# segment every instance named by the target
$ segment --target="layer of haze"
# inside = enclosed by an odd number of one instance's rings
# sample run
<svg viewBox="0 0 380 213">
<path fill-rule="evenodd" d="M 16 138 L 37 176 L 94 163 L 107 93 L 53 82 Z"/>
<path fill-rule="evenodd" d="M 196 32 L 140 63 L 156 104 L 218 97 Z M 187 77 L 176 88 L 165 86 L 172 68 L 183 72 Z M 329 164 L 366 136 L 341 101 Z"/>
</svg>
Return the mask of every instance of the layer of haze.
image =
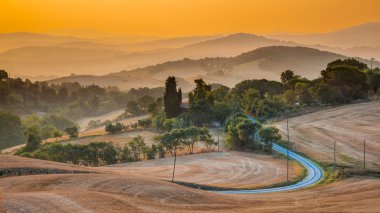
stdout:
<svg viewBox="0 0 380 213">
<path fill-rule="evenodd" d="M 69 0 L 62 1 L 55 0 L 0 0 L 1 11 L 0 16 L 0 33 L 15 32 L 28 32 L 47 33 L 56 32 L 63 29 L 93 29 L 114 34 L 133 35 L 143 35 L 170 36 L 212 34 L 239 32 L 260 33 L 293 32 L 299 33 L 326 32 L 362 23 L 380 20 L 380 14 L 378 10 L 380 4 L 380 0 L 320 0 L 316 1 L 294 0 L 161 0 Z"/>
</svg>

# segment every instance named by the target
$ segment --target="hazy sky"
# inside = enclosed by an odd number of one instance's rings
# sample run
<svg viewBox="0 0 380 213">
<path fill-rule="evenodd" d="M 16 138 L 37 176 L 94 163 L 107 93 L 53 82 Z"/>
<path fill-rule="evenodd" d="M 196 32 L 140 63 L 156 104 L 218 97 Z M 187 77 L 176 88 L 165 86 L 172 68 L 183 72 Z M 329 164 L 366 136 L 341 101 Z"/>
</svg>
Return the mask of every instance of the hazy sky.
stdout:
<svg viewBox="0 0 380 213">
<path fill-rule="evenodd" d="M 241 32 L 262 33 L 285 32 L 307 33 L 312 32 L 324 32 L 372 21 L 380 21 L 380 0 L 256 0 L 0 0 L 0 32 L 51 32 L 63 29 L 91 29 L 118 34 L 131 35 L 148 35 L 169 36 Z"/>
</svg>

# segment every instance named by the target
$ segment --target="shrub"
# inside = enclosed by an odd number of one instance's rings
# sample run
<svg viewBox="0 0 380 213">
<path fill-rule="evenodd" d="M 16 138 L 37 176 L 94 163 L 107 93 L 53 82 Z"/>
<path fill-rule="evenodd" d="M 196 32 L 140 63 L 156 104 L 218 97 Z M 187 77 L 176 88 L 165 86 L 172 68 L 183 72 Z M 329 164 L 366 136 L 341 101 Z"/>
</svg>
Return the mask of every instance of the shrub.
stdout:
<svg viewBox="0 0 380 213">
<path fill-rule="evenodd" d="M 118 122 L 115 124 L 110 123 L 106 125 L 105 130 L 106 132 L 113 133 L 120 132 L 124 130 L 125 128 L 124 124 Z"/>
<path fill-rule="evenodd" d="M 77 127 L 75 126 L 67 128 L 64 130 L 70 137 L 71 138 L 76 138 L 78 137 L 79 131 Z"/>
</svg>

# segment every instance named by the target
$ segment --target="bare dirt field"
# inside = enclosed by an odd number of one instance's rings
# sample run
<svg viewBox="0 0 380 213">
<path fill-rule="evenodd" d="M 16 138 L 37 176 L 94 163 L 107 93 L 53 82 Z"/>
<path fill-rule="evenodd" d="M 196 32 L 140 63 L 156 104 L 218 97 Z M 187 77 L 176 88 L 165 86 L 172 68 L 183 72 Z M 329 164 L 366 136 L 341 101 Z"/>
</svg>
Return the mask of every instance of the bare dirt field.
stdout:
<svg viewBox="0 0 380 213">
<path fill-rule="evenodd" d="M 251 188 L 262 187 L 286 181 L 286 161 L 281 159 L 270 156 L 252 153 L 236 152 L 214 152 L 182 156 L 177 159 L 175 180 L 180 181 L 212 186 L 234 188 Z M 109 166 L 111 171 L 120 172 L 129 172 L 162 180 L 171 180 L 173 164 L 173 158 L 163 158 L 163 159 L 135 162 L 131 163 L 117 164 Z M 290 181 L 302 175 L 303 168 L 295 162 L 291 162 L 289 173 Z"/>
<path fill-rule="evenodd" d="M 150 131 L 140 130 L 136 130 L 138 131 L 125 132 L 113 134 L 107 134 L 95 136 L 87 136 L 87 137 L 70 140 L 62 143 L 84 144 L 87 144 L 93 142 L 112 142 L 114 145 L 123 146 L 129 142 L 135 137 L 139 136 L 139 135 L 143 137 L 146 144 L 150 145 L 154 143 L 154 139 L 155 133 Z"/>
<path fill-rule="evenodd" d="M 308 155 L 317 160 L 327 162 L 333 162 L 333 141 L 336 140 L 337 160 L 338 164 L 354 166 L 357 168 L 361 168 L 363 164 L 363 141 L 366 140 L 366 167 L 373 169 L 380 170 L 380 101 L 376 102 L 363 103 L 350 105 L 324 110 L 301 116 L 289 119 L 290 138 L 296 149 Z M 285 133 L 286 129 L 286 122 L 284 120 L 276 125 Z"/>
<path fill-rule="evenodd" d="M 297 191 L 250 195 L 226 195 L 189 188 L 165 181 L 171 174 L 172 158 L 103 167 L 91 168 L 5 155 L 0 155 L 0 168 L 9 168 L 26 167 L 84 171 L 91 172 L 84 174 L 48 174 L 7 177 L 0 177 L 0 210 L 12 212 L 204 212 L 380 212 L 380 178 L 356 176 L 331 183 Z M 378 168 L 379 157 L 380 119 L 380 102 L 370 102 L 334 108 L 290 119 L 290 127 L 291 139 L 297 149 L 311 156 L 315 159 L 328 162 L 332 162 L 332 141 L 337 139 L 338 163 L 360 166 L 362 139 L 367 138 L 367 165 L 373 168 Z M 241 187 L 266 185 L 281 181 L 284 175 L 283 160 L 250 153 L 221 152 L 178 157 L 176 180 L 226 187 Z M 283 122 L 278 125 L 285 130 Z M 292 170 L 297 173 L 297 165 Z"/>
<path fill-rule="evenodd" d="M 34 175 L 0 178 L 0 208 L 9 212 L 380 212 L 379 200 L 380 194 L 380 179 L 365 177 L 356 177 L 344 180 L 314 188 L 291 192 L 251 195 L 226 195 L 199 190 L 177 185 L 151 177 L 145 174 L 112 172 L 108 170 L 102 172 L 103 168 L 95 168 L 96 173 L 82 174 L 54 174 Z M 46 164 L 55 166 L 59 168 L 66 168 L 63 164 L 39 161 L 29 160 L 42 167 Z M 19 159 L 19 164 L 24 165 L 25 161 Z"/>
</svg>

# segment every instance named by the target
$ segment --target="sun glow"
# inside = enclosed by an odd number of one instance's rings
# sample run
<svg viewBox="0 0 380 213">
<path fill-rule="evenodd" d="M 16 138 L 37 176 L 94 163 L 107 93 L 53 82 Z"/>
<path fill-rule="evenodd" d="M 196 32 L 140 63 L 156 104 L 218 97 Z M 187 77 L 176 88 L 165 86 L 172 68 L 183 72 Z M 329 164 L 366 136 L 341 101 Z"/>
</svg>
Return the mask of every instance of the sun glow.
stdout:
<svg viewBox="0 0 380 213">
<path fill-rule="evenodd" d="M 311 32 L 324 32 L 361 23 L 380 20 L 380 14 L 378 10 L 380 6 L 380 0 L 364 0 L 360 1 L 348 0 L 321 0 L 315 1 L 293 0 L 174 0 L 77 0 L 1 0 L 0 5 L 0 33 L 22 31 L 46 33 L 61 29 L 92 29 L 117 34 L 132 35 L 151 35 L 170 36 L 202 34 L 212 34 L 238 32 L 265 33 L 288 32 L 306 33 Z"/>
</svg>

